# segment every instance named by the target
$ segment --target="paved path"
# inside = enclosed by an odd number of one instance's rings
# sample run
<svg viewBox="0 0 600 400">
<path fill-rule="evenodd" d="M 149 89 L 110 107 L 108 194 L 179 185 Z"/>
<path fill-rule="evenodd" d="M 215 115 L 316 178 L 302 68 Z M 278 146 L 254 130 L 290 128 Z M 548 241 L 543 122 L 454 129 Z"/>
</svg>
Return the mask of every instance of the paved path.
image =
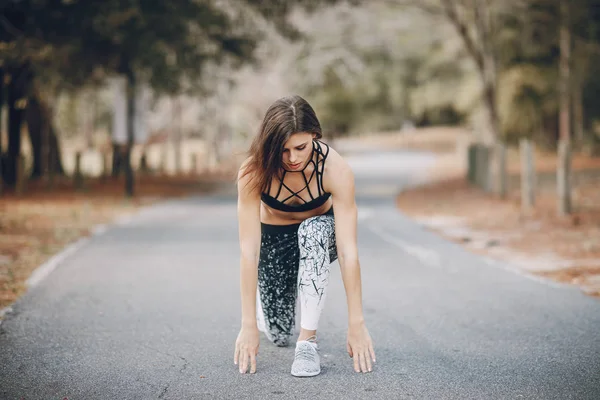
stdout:
<svg viewBox="0 0 600 400">
<path fill-rule="evenodd" d="M 507 266 L 473 255 L 421 228 L 393 208 L 393 193 L 401 186 L 412 182 L 432 159 L 425 155 L 402 153 L 353 154 L 351 160 L 357 179 L 360 212 L 359 249 L 362 263 L 366 320 L 376 345 L 378 363 L 373 374 L 355 374 L 345 350 L 346 309 L 339 269 L 334 268 L 320 335 L 323 373 L 314 379 L 296 379 L 289 374 L 294 348 L 275 348 L 262 339 L 257 375 L 240 375 L 233 364 L 233 344 L 239 328 L 238 257 L 235 199 L 230 193 L 170 202 L 146 210 L 127 224 L 118 225 L 97 236 L 61 263 L 58 268 L 14 305 L 14 310 L 0 326 L 0 399 L 368 399 L 600 399 L 600 301 L 585 296 L 577 289 L 543 282 L 512 272 Z"/>
</svg>

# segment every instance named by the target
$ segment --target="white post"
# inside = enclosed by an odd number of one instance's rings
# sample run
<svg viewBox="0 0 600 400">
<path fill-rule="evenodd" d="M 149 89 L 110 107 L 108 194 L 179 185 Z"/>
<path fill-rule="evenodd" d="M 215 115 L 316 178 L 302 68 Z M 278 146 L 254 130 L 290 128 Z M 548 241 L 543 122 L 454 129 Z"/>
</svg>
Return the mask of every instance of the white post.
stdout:
<svg viewBox="0 0 600 400">
<path fill-rule="evenodd" d="M 506 159 L 506 145 L 498 140 L 494 147 L 494 153 L 493 158 L 495 165 L 496 180 L 495 181 L 496 186 L 495 190 L 497 195 L 504 199 L 507 195 L 507 182 Z"/>
<path fill-rule="evenodd" d="M 571 211 L 571 188 L 570 175 L 571 156 L 570 141 L 566 140 L 560 140 L 558 150 L 557 182 L 558 207 L 559 215 L 563 216 L 568 215 Z"/>
<path fill-rule="evenodd" d="M 531 210 L 535 203 L 535 180 L 534 155 L 531 140 L 527 138 L 521 138 L 520 143 L 521 167 L 521 205 L 524 212 Z"/>
</svg>

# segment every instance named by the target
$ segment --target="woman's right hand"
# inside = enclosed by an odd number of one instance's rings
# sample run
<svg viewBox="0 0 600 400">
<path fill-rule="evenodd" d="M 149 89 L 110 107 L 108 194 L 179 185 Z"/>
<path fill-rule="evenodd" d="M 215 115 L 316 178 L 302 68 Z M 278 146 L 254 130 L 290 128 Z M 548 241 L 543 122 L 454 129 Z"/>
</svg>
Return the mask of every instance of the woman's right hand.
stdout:
<svg viewBox="0 0 600 400">
<path fill-rule="evenodd" d="M 242 327 L 236 340 L 234 358 L 234 364 L 239 365 L 239 371 L 243 374 L 247 372 L 249 365 L 251 374 L 256 373 L 256 357 L 258 353 L 259 343 L 259 332 L 256 327 L 252 328 Z"/>
</svg>

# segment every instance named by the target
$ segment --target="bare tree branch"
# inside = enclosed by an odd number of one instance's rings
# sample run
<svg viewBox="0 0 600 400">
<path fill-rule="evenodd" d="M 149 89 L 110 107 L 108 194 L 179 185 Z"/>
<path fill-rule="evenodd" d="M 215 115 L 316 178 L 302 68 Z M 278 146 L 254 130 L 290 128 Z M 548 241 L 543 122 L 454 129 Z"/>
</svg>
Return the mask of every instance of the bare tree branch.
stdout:
<svg viewBox="0 0 600 400">
<path fill-rule="evenodd" d="M 474 17 L 474 25 L 476 29 L 479 39 L 481 43 L 481 48 L 483 51 L 490 46 L 489 36 L 489 27 L 487 23 L 487 5 L 483 4 L 484 0 L 475 0 L 473 5 Z"/>
<path fill-rule="evenodd" d="M 471 35 L 467 24 L 459 15 L 453 0 L 441 0 L 444 12 L 462 39 L 468 52 L 473 58 L 480 72 L 483 73 L 484 67 L 483 51 L 478 46 L 475 40 Z"/>
</svg>

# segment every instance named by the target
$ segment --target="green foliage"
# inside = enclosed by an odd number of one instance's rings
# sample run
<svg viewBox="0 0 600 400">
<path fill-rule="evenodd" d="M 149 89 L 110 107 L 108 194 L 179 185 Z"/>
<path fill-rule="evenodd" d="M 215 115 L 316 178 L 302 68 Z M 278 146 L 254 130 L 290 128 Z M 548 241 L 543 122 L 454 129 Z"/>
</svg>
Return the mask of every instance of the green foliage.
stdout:
<svg viewBox="0 0 600 400">
<path fill-rule="evenodd" d="M 508 140 L 515 140 L 522 135 L 532 137 L 542 144 L 554 144 L 557 136 L 558 102 L 558 67 L 560 52 L 558 42 L 558 27 L 560 22 L 558 2 L 554 0 L 529 0 L 527 11 L 524 15 L 510 15 L 505 19 L 510 22 L 502 31 L 513 31 L 512 38 L 503 45 L 504 64 L 500 76 L 499 108 L 503 130 Z M 600 2 L 596 0 L 577 0 L 569 2 L 570 16 L 570 26 L 572 38 L 571 75 L 570 85 L 574 88 L 581 84 L 582 91 L 573 90 L 574 95 L 583 94 L 584 117 L 583 126 L 589 129 L 598 115 L 597 87 L 598 66 L 599 40 L 598 29 L 600 18 Z"/>
<path fill-rule="evenodd" d="M 465 72 L 473 67 L 457 57 L 460 50 L 456 40 L 449 40 L 449 26 L 436 24 L 436 30 L 431 30 L 432 18 L 413 8 L 394 7 L 374 2 L 358 7 L 338 6 L 319 13 L 303 15 L 300 22 L 305 36 L 303 48 L 296 57 L 294 66 L 300 73 L 293 88 L 314 101 L 325 126 L 331 126 L 343 133 L 399 129 L 406 120 L 430 124 L 463 122 L 465 115 L 464 109 L 469 107 L 473 100 L 461 97 L 457 105 L 456 87 L 469 77 Z"/>
<path fill-rule="evenodd" d="M 349 84 L 345 84 L 331 67 L 325 73 L 324 83 L 314 89 L 309 95 L 314 101 L 324 128 L 338 135 L 346 135 L 373 129 L 377 130 L 396 129 L 400 126 L 403 119 L 393 95 L 393 86 L 390 82 L 389 75 L 394 72 L 389 68 L 389 62 L 384 57 L 378 58 L 372 55 L 370 61 L 371 68 L 359 79 Z"/>
<path fill-rule="evenodd" d="M 110 75 L 133 70 L 140 79 L 151 84 L 156 93 L 174 94 L 183 91 L 205 93 L 214 82 L 205 80 L 207 68 L 222 64 L 234 69 L 243 63 L 253 62 L 257 44 L 269 30 L 254 29 L 247 12 L 251 10 L 266 18 L 277 30 L 293 54 L 292 69 L 285 71 L 290 88 L 308 97 L 318 110 L 324 125 L 340 133 L 370 130 L 398 129 L 406 119 L 421 124 L 464 123 L 480 111 L 482 100 L 480 76 L 454 28 L 438 15 L 394 2 L 315 0 L 284 1 L 280 0 L 250 1 L 175 0 L 166 2 L 150 0 L 61 1 L 55 0 L 8 0 L 2 11 L 11 23 L 0 30 L 0 60 L 5 65 L 30 61 L 38 79 L 47 85 L 69 91 L 103 82 Z M 526 0 L 524 8 L 512 9 L 499 0 L 490 3 L 498 10 L 495 16 L 496 34 L 493 39 L 498 63 L 498 105 L 503 135 L 511 141 L 522 135 L 556 137 L 558 60 L 558 0 Z M 572 84 L 581 86 L 585 128 L 591 132 L 600 118 L 600 101 L 596 94 L 600 87 L 600 0 L 572 0 L 570 4 L 573 41 Z M 296 5 L 308 11 L 293 24 L 287 17 Z M 267 65 L 282 54 L 275 52 L 261 61 Z M 430 0 L 429 5 L 442 4 L 437 0 Z"/>
<path fill-rule="evenodd" d="M 242 3 L 229 5 L 207 0 L 178 0 L 166 1 L 140 0 L 70 1 L 38 0 L 10 0 L 1 10 L 11 24 L 0 31 L 0 61 L 5 64 L 9 62 L 17 65 L 27 60 L 31 61 L 39 78 L 51 74 L 61 77 L 61 87 L 71 90 L 94 81 L 101 81 L 107 76 L 132 70 L 158 92 L 175 93 L 185 88 L 197 88 L 205 64 L 227 62 L 233 65 L 252 60 L 252 53 L 259 38 L 240 21 L 242 17 L 229 11 Z M 268 5 L 290 3 L 273 0 L 260 2 L 260 8 L 266 11 Z M 248 5 L 259 6 L 248 0 Z M 270 11 L 278 16 L 277 9 Z"/>
<path fill-rule="evenodd" d="M 343 86 L 327 77 L 305 90 L 319 100 L 319 108 L 331 125 L 341 126 L 350 131 L 374 130 L 399 127 L 404 119 L 410 119 L 420 124 L 461 123 L 478 118 L 483 103 L 481 78 L 471 56 L 454 29 L 449 29 L 448 20 L 431 11 L 440 1 L 434 0 L 427 2 L 403 2 L 416 7 L 402 6 L 392 2 L 376 7 L 374 3 L 362 2 L 363 6 L 352 11 L 345 9 L 336 15 L 341 22 L 333 27 L 322 23 L 322 16 L 310 17 L 328 27 L 308 31 L 308 43 L 339 38 L 338 46 L 348 49 L 364 63 L 364 68 L 358 72 L 353 72 Z M 497 90 L 501 135 L 511 142 L 522 136 L 528 136 L 542 142 L 552 143 L 557 137 L 558 104 L 559 20 L 558 0 L 530 0 L 518 3 L 518 8 L 500 0 L 486 3 L 493 9 L 494 36 L 491 41 L 497 61 Z M 591 133 L 600 113 L 600 101 L 596 94 L 600 88 L 600 0 L 575 0 L 569 2 L 573 43 L 571 81 L 574 95 L 583 94 L 583 127 Z M 464 2 L 456 2 L 470 16 L 468 30 L 474 29 L 475 17 Z M 319 46 L 309 45 L 299 60 L 314 60 L 310 56 Z M 373 16 L 375 23 L 369 23 L 371 17 L 357 18 L 359 14 Z M 370 46 L 362 45 L 365 35 L 370 38 Z M 323 77 L 331 73 L 329 66 L 323 69 Z"/>
<path fill-rule="evenodd" d="M 519 137 L 538 137 L 542 133 L 544 117 L 548 115 L 556 115 L 558 106 L 556 88 L 554 84 L 557 78 L 557 70 L 551 66 L 546 66 L 535 64 L 521 64 L 512 67 L 502 73 L 499 84 L 502 89 L 499 95 L 498 103 L 502 130 L 508 141 L 517 142 Z"/>
</svg>

